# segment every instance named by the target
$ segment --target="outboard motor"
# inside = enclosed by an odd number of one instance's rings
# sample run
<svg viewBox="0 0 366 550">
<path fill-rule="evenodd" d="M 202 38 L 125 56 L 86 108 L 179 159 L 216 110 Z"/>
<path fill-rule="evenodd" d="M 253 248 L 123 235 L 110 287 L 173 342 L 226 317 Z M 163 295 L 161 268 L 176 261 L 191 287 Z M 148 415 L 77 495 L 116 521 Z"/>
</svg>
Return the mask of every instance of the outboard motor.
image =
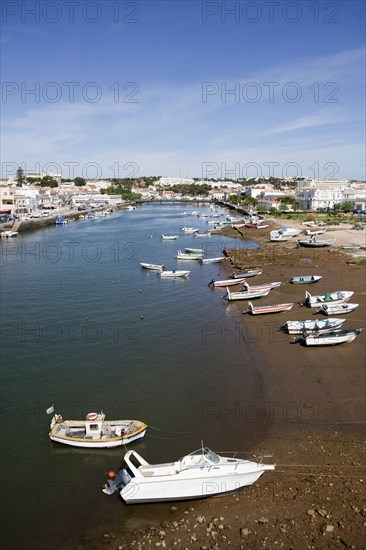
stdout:
<svg viewBox="0 0 366 550">
<path fill-rule="evenodd" d="M 106 495 L 111 495 L 118 491 L 128 484 L 131 479 L 131 476 L 126 469 L 121 469 L 116 476 L 113 471 L 109 474 L 114 477 L 108 480 L 104 486 L 102 490 Z"/>
</svg>

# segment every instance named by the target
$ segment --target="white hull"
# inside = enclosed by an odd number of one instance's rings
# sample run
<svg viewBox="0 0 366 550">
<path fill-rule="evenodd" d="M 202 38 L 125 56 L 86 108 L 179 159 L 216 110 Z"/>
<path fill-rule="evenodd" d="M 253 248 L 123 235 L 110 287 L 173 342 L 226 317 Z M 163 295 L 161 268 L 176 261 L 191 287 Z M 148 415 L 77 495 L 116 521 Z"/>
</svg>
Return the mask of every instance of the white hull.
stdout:
<svg viewBox="0 0 366 550">
<path fill-rule="evenodd" d="M 215 258 L 212 258 L 200 259 L 200 263 L 203 264 L 221 263 L 225 258 L 226 257 L 219 257 Z"/>
<path fill-rule="evenodd" d="M 163 272 L 159 273 L 160 278 L 171 278 L 188 277 L 190 273 L 190 271 L 161 271 Z"/>
<path fill-rule="evenodd" d="M 306 292 L 305 295 L 305 304 L 311 308 L 318 307 L 325 305 L 336 306 L 340 305 L 349 300 L 354 293 L 353 291 L 337 291 L 339 292 L 329 293 L 329 297 L 327 300 L 327 295 L 323 295 L 313 296 Z"/>
<path fill-rule="evenodd" d="M 214 281 L 213 279 L 209 284 L 210 286 L 219 287 L 225 287 L 232 286 L 246 282 L 245 281 L 244 277 L 239 279 L 233 279 Z"/>
<path fill-rule="evenodd" d="M 176 235 L 161 235 L 162 240 L 177 240 L 178 236 Z"/>
<path fill-rule="evenodd" d="M 227 476 L 210 476 L 204 477 L 205 472 L 199 470 L 194 477 L 190 471 L 187 477 L 173 481 L 169 477 L 166 479 L 160 478 L 156 480 L 152 480 L 148 479 L 146 483 L 140 482 L 137 483 L 133 480 L 125 487 L 121 490 L 120 495 L 127 504 L 154 502 L 186 500 L 204 498 L 226 493 L 231 492 L 252 484 L 264 473 L 263 467 L 252 472 Z"/>
<path fill-rule="evenodd" d="M 144 263 L 140 263 L 141 267 L 144 269 L 146 269 L 156 271 L 162 271 L 164 268 L 164 266 L 159 264 L 152 264 Z"/>
<path fill-rule="evenodd" d="M 222 457 L 205 448 L 196 451 L 176 462 L 157 464 L 149 464 L 135 451 L 128 451 L 125 456 L 125 460 L 128 470 L 122 483 L 112 486 L 112 491 L 107 491 L 111 486 L 105 488 L 104 492 L 111 495 L 116 490 L 120 490 L 120 495 L 127 504 L 134 503 L 185 500 L 187 499 L 204 498 L 234 491 L 253 483 L 266 471 L 275 469 L 274 465 L 269 465 L 233 457 Z"/>
<path fill-rule="evenodd" d="M 292 303 L 273 305 L 274 306 L 260 306 L 256 307 L 249 303 L 249 306 L 247 310 L 243 311 L 243 313 L 249 313 L 253 315 L 266 314 L 270 314 L 282 312 L 289 311 L 292 309 L 293 305 Z"/>
<path fill-rule="evenodd" d="M 128 444 L 134 441 L 141 439 L 145 436 L 146 430 L 134 436 L 129 437 L 121 438 L 111 441 L 106 441 L 100 440 L 85 442 L 76 440 L 72 438 L 53 436 L 50 435 L 50 439 L 55 442 L 70 446 L 82 448 L 112 448 Z"/>
<path fill-rule="evenodd" d="M 289 334 L 301 334 L 305 331 L 310 332 L 315 332 L 319 333 L 334 330 L 340 328 L 346 319 L 341 319 L 323 320 L 315 319 L 317 320 L 293 321 L 288 321 L 284 326 Z"/>
<path fill-rule="evenodd" d="M 350 332 L 346 334 L 332 335 L 328 335 L 326 334 L 322 336 L 310 335 L 305 338 L 305 344 L 308 346 L 317 346 L 332 345 L 336 345 L 344 343 L 349 343 L 353 341 L 357 336 L 358 332 Z"/>
<path fill-rule="evenodd" d="M 227 288 L 227 293 L 225 296 L 228 301 L 235 301 L 239 300 L 252 299 L 266 297 L 269 293 L 271 289 L 264 290 L 260 291 L 249 292 L 245 291 L 234 292 L 230 292 L 229 288 Z"/>
<path fill-rule="evenodd" d="M 338 306 L 326 306 L 324 305 L 317 310 L 318 313 L 322 313 L 328 315 L 328 316 L 337 315 L 342 315 L 350 312 L 357 308 L 360 304 L 355 304 L 343 303 Z"/>
<path fill-rule="evenodd" d="M 52 441 L 70 446 L 84 448 L 111 448 L 127 444 L 144 437 L 147 427 L 146 423 L 136 420 L 119 420 L 105 421 L 105 414 L 90 413 L 85 420 L 63 420 L 61 415 L 55 415 L 52 420 L 50 428 L 49 437 Z"/>
</svg>

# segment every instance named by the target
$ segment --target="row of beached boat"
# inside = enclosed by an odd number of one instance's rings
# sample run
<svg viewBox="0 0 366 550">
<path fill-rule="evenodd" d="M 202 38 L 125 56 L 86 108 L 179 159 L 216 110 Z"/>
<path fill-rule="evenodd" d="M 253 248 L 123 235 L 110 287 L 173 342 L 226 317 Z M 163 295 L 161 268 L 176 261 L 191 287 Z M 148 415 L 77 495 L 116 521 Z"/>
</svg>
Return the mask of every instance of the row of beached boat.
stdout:
<svg viewBox="0 0 366 550">
<path fill-rule="evenodd" d="M 342 317 L 323 320 L 288 321 L 283 327 L 290 334 L 298 335 L 295 341 L 302 340 L 307 346 L 322 345 L 332 345 L 353 341 L 362 329 L 342 329 L 342 324 L 346 321 Z M 251 285 L 246 281 L 247 277 L 261 274 L 262 270 L 249 269 L 233 273 L 231 278 L 219 281 L 211 280 L 208 285 L 214 288 L 226 287 L 226 293 L 224 297 L 229 301 L 242 300 L 250 300 L 268 296 L 271 291 L 280 287 L 282 283 L 278 281 L 255 285 Z M 331 316 L 348 313 L 357 308 L 359 304 L 351 304 L 347 302 L 355 292 L 347 291 L 328 292 L 323 295 L 313 295 L 306 291 L 304 301 L 300 304 L 313 308 L 318 308 L 316 312 Z M 253 315 L 271 314 L 290 311 L 295 303 L 286 303 L 258 306 L 254 306 L 252 302 L 248 301 L 248 307 L 242 311 Z M 318 275 L 304 275 L 292 277 L 289 282 L 293 284 L 310 284 L 318 282 L 322 277 Z M 231 291 L 230 287 L 238 284 L 242 285 L 239 291 Z"/>
</svg>

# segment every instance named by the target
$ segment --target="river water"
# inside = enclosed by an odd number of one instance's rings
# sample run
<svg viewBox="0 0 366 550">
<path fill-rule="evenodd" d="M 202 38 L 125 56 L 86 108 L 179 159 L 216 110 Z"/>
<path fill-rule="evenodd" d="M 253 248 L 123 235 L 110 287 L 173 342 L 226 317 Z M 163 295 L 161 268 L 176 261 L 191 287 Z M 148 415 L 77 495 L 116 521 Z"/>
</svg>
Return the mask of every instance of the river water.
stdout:
<svg viewBox="0 0 366 550">
<path fill-rule="evenodd" d="M 238 304 L 230 305 L 221 298 L 225 291 L 209 289 L 208 282 L 213 278 L 227 278 L 221 264 L 201 265 L 197 262 L 177 262 L 175 255 L 178 249 L 203 246 L 209 256 L 217 256 L 226 248 L 256 246 L 253 242 L 214 236 L 199 239 L 181 232 L 180 227 L 187 224 L 207 230 L 207 217 L 182 216 L 183 210 L 212 214 L 208 206 L 157 204 L 140 206 L 137 210 L 119 212 L 95 221 L 82 220 L 63 226 L 50 226 L 1 243 L 1 265 L 2 281 L 1 452 L 3 548 L 66 548 L 77 542 L 82 533 L 121 525 L 159 512 L 164 505 L 125 506 L 118 498 L 104 496 L 101 491 L 107 471 L 121 467 L 124 449 L 99 450 L 73 449 L 48 441 L 48 430 L 51 417 L 44 412 L 51 405 L 66 418 L 83 418 L 87 412 L 104 410 L 108 418 L 138 418 L 150 425 L 144 440 L 131 445 L 150 462 L 164 462 L 175 460 L 199 447 L 202 441 L 216 451 L 234 450 L 251 451 L 257 439 L 265 436 L 265 428 L 247 408 L 262 401 L 263 387 L 258 367 L 260 359 L 255 343 L 247 335 Z M 169 268 L 191 269 L 190 277 L 185 280 L 160 280 L 155 273 L 140 268 L 140 262 L 163 263 Z M 178 241 L 161 241 L 161 233 L 179 233 Z M 222 217 L 229 212 L 221 209 Z"/>
</svg>

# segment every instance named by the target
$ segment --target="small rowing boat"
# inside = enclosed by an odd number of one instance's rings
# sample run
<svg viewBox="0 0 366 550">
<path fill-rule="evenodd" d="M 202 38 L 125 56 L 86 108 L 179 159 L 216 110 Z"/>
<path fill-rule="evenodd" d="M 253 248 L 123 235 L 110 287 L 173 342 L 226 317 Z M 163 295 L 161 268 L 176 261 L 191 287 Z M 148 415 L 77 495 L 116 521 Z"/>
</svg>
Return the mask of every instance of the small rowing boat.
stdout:
<svg viewBox="0 0 366 550">
<path fill-rule="evenodd" d="M 198 254 L 202 255 L 204 254 L 204 250 L 201 248 L 191 248 L 187 247 L 184 249 L 186 253 L 194 254 Z"/>
<path fill-rule="evenodd" d="M 223 256 L 219 257 L 209 258 L 202 258 L 199 260 L 201 264 L 209 264 L 216 263 L 220 263 L 226 258 Z"/>
<path fill-rule="evenodd" d="M 191 234 L 194 233 L 199 230 L 199 228 L 189 227 L 182 227 L 181 230 L 182 231 L 187 234 Z"/>
<path fill-rule="evenodd" d="M 249 301 L 248 308 L 242 312 L 245 313 L 249 313 L 253 315 L 266 314 L 277 313 L 291 310 L 293 306 L 293 303 L 287 303 L 271 305 L 263 306 L 255 306 Z"/>
<path fill-rule="evenodd" d="M 146 269 L 158 271 L 163 271 L 165 268 L 165 266 L 161 264 L 142 263 L 142 261 L 140 264 L 143 269 Z"/>
<path fill-rule="evenodd" d="M 306 239 L 301 239 L 297 241 L 298 244 L 303 247 L 325 247 L 333 245 L 335 243 L 336 239 L 317 239 L 313 236 Z"/>
<path fill-rule="evenodd" d="M 281 327 L 290 334 L 302 334 L 304 330 L 308 333 L 317 332 L 315 333 L 328 332 L 340 328 L 346 319 L 336 318 L 332 319 L 321 319 L 298 321 L 288 321 Z"/>
<path fill-rule="evenodd" d="M 199 260 L 202 258 L 203 254 L 204 253 L 187 253 L 183 252 L 180 250 L 178 250 L 176 257 L 179 260 Z"/>
<path fill-rule="evenodd" d="M 352 342 L 363 329 L 342 329 L 320 334 L 307 334 L 305 331 L 302 336 L 298 337 L 295 341 L 301 341 L 307 346 L 314 346 L 335 345 Z"/>
<path fill-rule="evenodd" d="M 305 299 L 303 303 L 309 307 L 317 307 L 323 305 L 338 305 L 349 300 L 354 293 L 353 291 L 337 291 L 332 293 L 328 292 L 324 295 L 312 295 L 306 291 L 305 294 Z"/>
<path fill-rule="evenodd" d="M 263 270 L 261 269 L 249 269 L 248 267 L 248 269 L 241 271 L 234 272 L 231 276 L 235 279 L 247 278 L 255 276 L 262 274 Z"/>
<path fill-rule="evenodd" d="M 165 270 L 157 274 L 161 278 L 177 278 L 181 277 L 184 278 L 189 276 L 190 272 L 191 271 L 175 270 Z"/>
<path fill-rule="evenodd" d="M 314 283 L 318 281 L 322 278 L 322 276 L 314 275 L 305 275 L 303 276 L 295 276 L 291 278 L 289 282 L 293 284 L 310 284 Z"/>
<path fill-rule="evenodd" d="M 249 283 L 245 281 L 242 288 L 248 291 L 255 291 L 269 289 L 271 290 L 276 289 L 280 287 L 282 283 L 280 282 L 273 282 L 265 284 L 255 285 L 249 285 Z"/>
<path fill-rule="evenodd" d="M 229 288 L 227 286 L 227 292 L 225 296 L 224 297 L 229 301 L 243 300 L 248 299 L 252 299 L 266 297 L 269 293 L 271 289 L 267 289 L 255 291 L 246 291 L 230 292 Z"/>
<path fill-rule="evenodd" d="M 215 281 L 213 278 L 208 284 L 208 286 L 217 287 L 225 287 L 232 286 L 246 282 L 245 281 L 244 277 L 240 279 L 233 279 L 221 280 Z"/>
<path fill-rule="evenodd" d="M 344 302 L 342 303 L 337 305 L 325 304 L 320 307 L 317 311 L 317 313 L 321 313 L 329 316 L 336 315 L 342 315 L 350 312 L 356 309 L 359 305 L 360 304 L 352 303 L 348 303 Z"/>
<path fill-rule="evenodd" d="M 166 235 L 162 234 L 161 236 L 162 240 L 175 240 L 179 237 L 176 235 Z"/>
</svg>

